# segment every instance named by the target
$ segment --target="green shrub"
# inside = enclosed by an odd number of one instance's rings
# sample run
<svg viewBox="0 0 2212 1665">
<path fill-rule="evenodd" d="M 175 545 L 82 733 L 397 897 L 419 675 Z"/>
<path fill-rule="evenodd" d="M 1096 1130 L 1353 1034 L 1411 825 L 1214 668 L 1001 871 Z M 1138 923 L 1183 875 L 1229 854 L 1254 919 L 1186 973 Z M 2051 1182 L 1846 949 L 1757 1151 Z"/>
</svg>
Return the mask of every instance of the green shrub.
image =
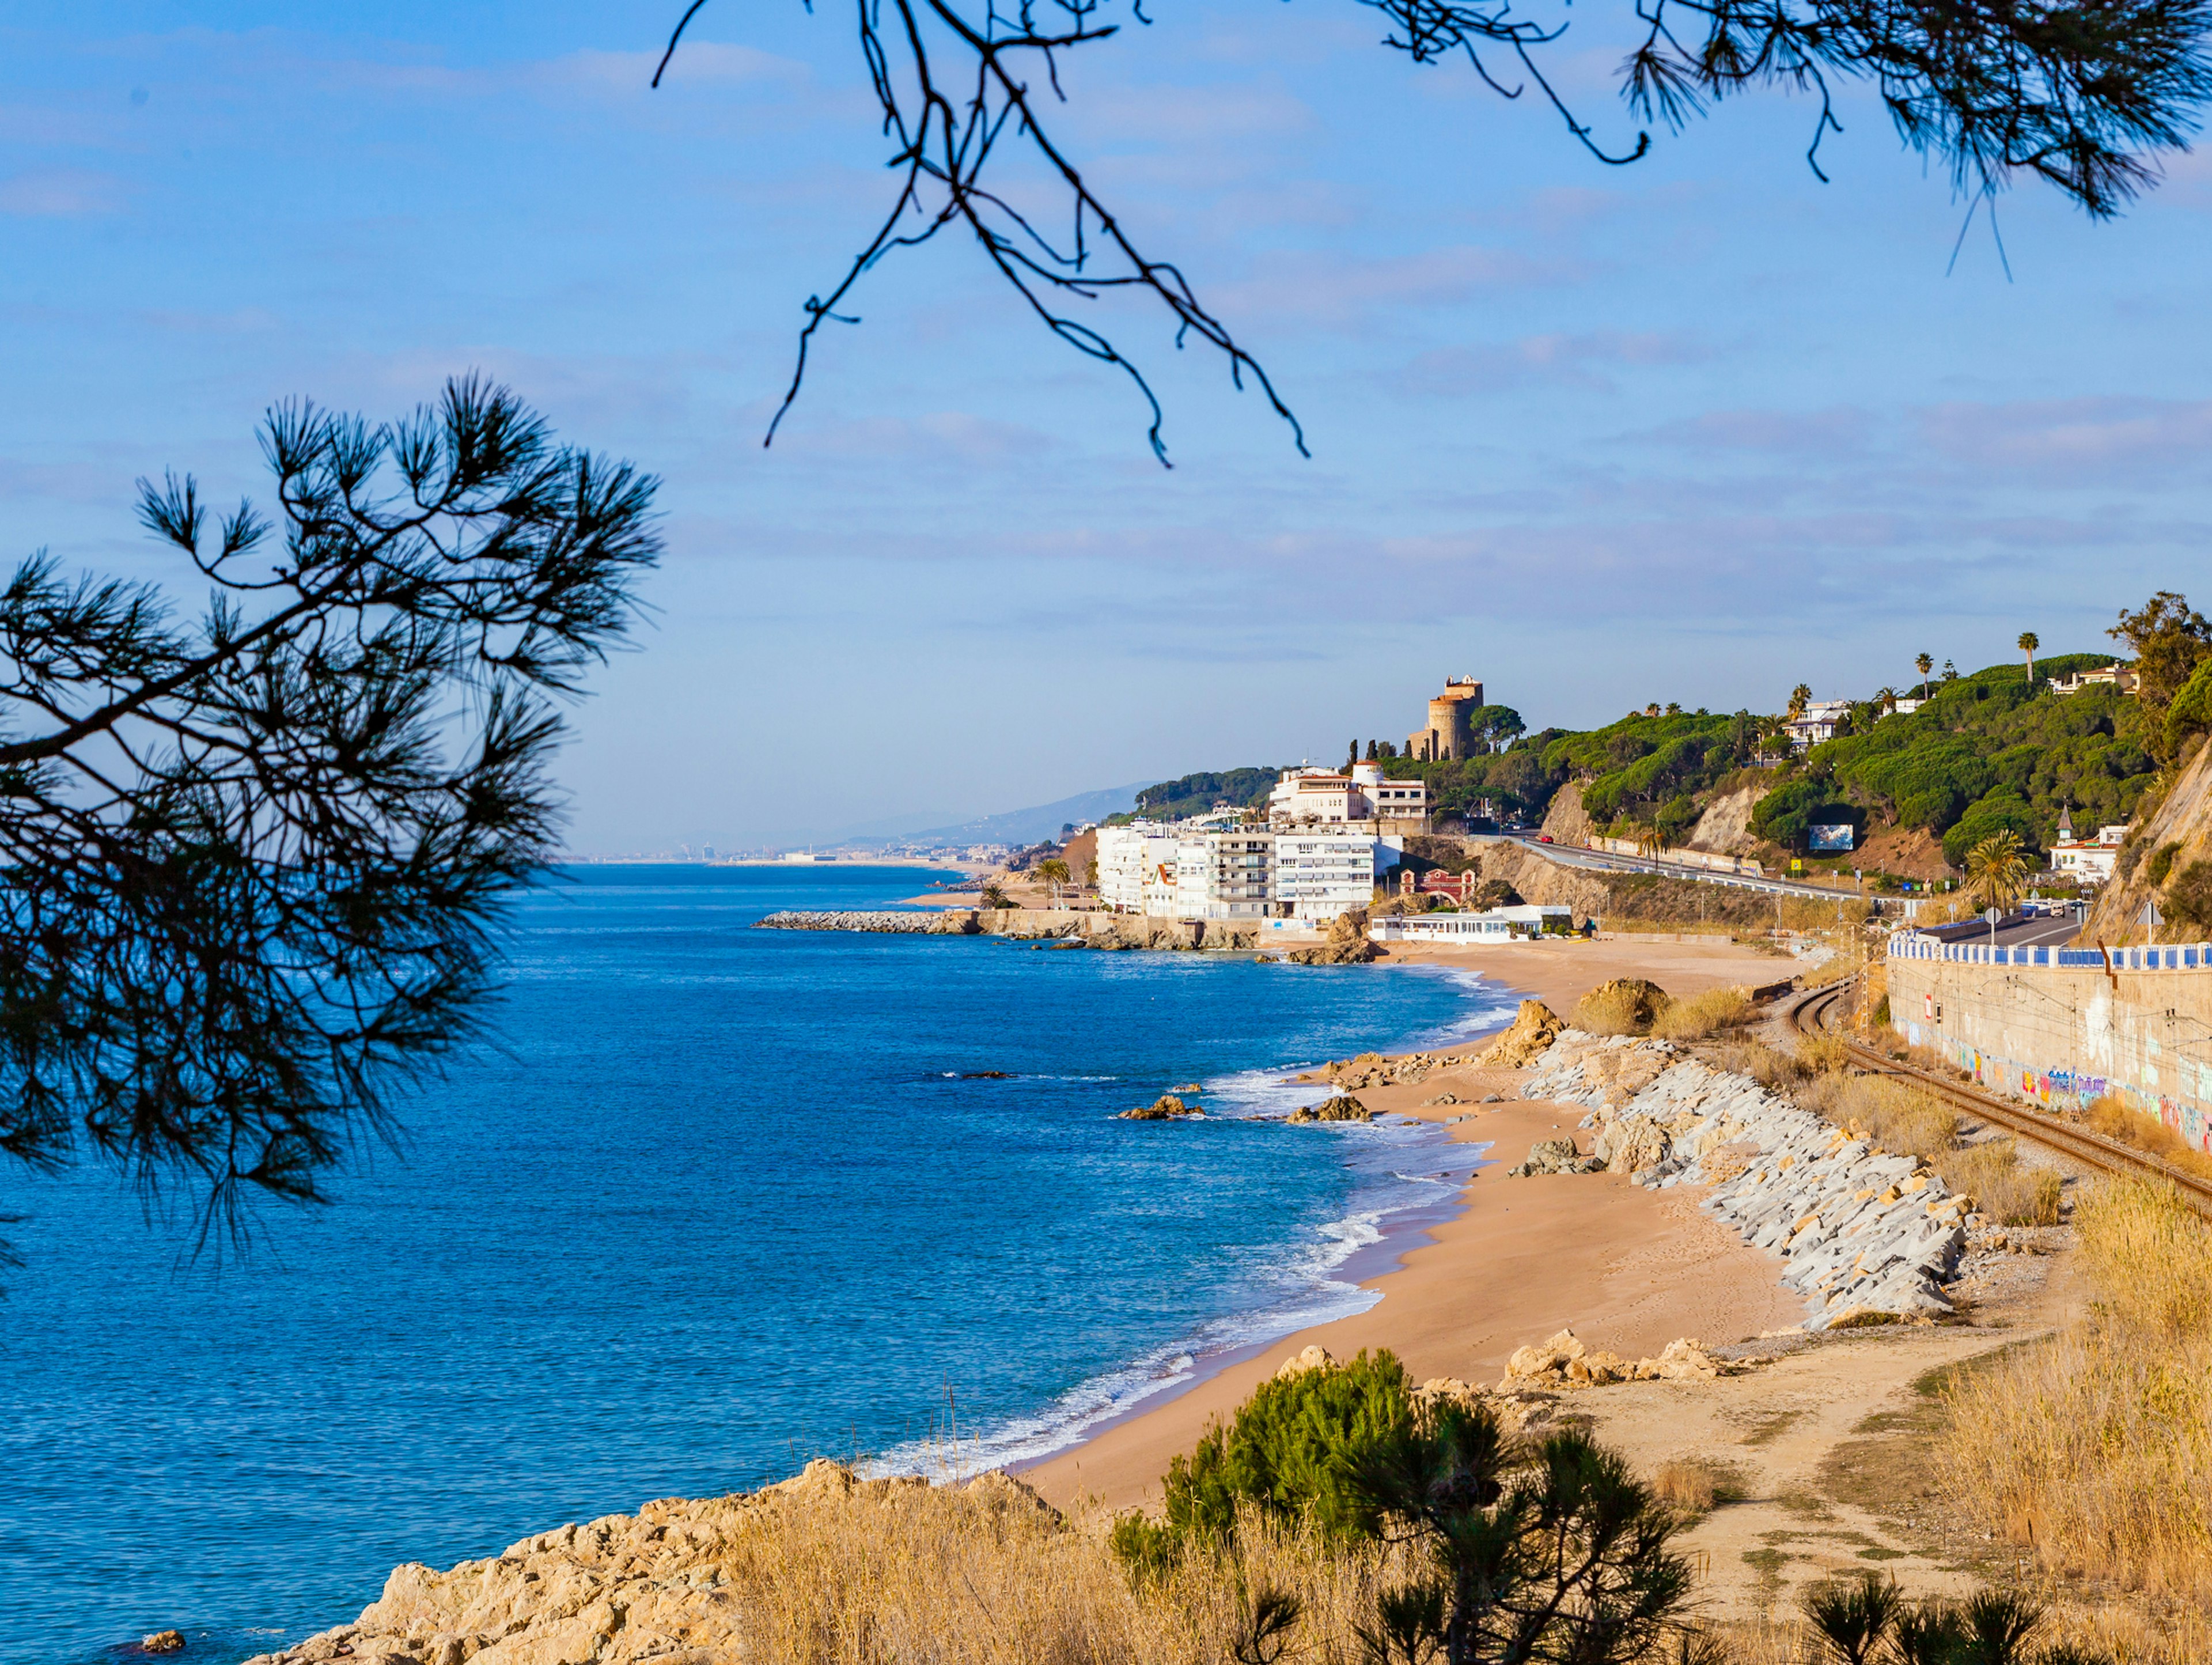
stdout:
<svg viewBox="0 0 2212 1665">
<path fill-rule="evenodd" d="M 1170 1540 L 1224 1542 L 1232 1535 L 1240 1499 L 1285 1525 L 1306 1518 L 1327 1539 L 1340 1541 L 1374 1536 L 1376 1512 L 1349 1484 L 1348 1476 L 1369 1455 L 1405 1435 L 1413 1419 L 1408 1380 L 1399 1359 L 1388 1350 L 1361 1353 L 1347 1363 L 1307 1369 L 1264 1382 L 1225 1428 L 1215 1422 L 1189 1455 L 1174 1458 L 1165 1481 L 1165 1528 Z M 1132 1563 L 1170 1553 L 1158 1540 L 1131 1531 L 1125 1546 L 1117 1532 L 1115 1549 Z"/>
<path fill-rule="evenodd" d="M 2165 913 L 2172 922 L 2212 933 L 2212 861 L 2199 860 L 2190 863 L 2172 882 L 2166 890 Z"/>
<path fill-rule="evenodd" d="M 2170 842 L 2160 848 L 2150 856 L 2145 867 L 2148 881 L 2153 886 L 2163 885 L 2181 848 L 2179 842 Z"/>
</svg>

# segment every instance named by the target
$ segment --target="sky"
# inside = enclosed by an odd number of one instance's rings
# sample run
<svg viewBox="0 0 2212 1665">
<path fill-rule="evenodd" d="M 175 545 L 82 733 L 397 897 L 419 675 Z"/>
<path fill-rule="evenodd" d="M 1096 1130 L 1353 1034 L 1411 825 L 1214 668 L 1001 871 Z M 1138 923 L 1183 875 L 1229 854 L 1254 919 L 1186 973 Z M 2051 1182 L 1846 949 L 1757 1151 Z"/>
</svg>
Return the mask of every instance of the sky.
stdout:
<svg viewBox="0 0 2212 1665">
<path fill-rule="evenodd" d="M 846 8 L 714 0 L 658 92 L 647 84 L 674 3 L 14 3 L 0 29 L 0 555 L 179 582 L 133 520 L 133 479 L 189 469 L 220 499 L 263 487 L 254 427 L 284 397 L 395 417 L 470 368 L 507 380 L 571 441 L 658 474 L 666 554 L 632 646 L 596 678 L 559 767 L 578 854 L 776 845 L 903 817 L 946 822 L 1200 769 L 1338 758 L 1349 738 L 1403 738 L 1447 675 L 1475 675 L 1533 725 L 1591 726 L 1651 700 L 1772 712 L 1801 680 L 1823 697 L 1905 685 L 1920 650 L 1968 670 L 2009 658 L 2023 629 L 2053 651 L 2106 649 L 2112 617 L 2160 588 L 2202 588 L 2212 455 L 2212 333 L 2203 323 L 2212 167 L 2192 154 L 2118 222 L 2096 223 L 2036 183 L 1973 216 L 1856 88 L 1810 171 L 1811 102 L 1771 93 L 1729 104 L 1622 168 L 1595 161 L 1533 96 L 1504 100 L 1463 64 L 1419 66 L 1379 46 L 1382 19 L 1339 0 L 1151 0 L 1150 22 L 1064 59 L 1051 131 L 1153 258 L 1169 258 L 1266 367 L 1311 447 L 1134 297 L 1084 304 L 1159 392 L 1173 470 L 1152 459 L 1141 398 L 1039 326 L 969 241 L 947 236 L 876 268 L 820 339 L 799 403 L 765 448 L 809 296 L 827 291 L 890 207 L 895 185 Z M 1562 91 L 1610 146 L 1638 131 L 1612 90 L 1627 9 L 1583 7 L 1550 61 Z M 1017 164 L 1005 176 L 1013 201 L 1044 207 L 1040 181 Z"/>
</svg>

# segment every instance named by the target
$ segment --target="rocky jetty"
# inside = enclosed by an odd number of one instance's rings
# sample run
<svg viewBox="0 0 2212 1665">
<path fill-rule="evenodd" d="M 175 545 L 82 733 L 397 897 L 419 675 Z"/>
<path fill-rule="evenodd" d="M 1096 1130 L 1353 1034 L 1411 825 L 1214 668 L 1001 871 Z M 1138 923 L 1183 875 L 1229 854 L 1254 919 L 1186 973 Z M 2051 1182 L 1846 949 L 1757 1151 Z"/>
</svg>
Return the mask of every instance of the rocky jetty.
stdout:
<svg viewBox="0 0 2212 1665">
<path fill-rule="evenodd" d="M 1435 1073 L 1464 1066 L 1474 1060 L 1465 1056 L 1449 1053 L 1419 1053 L 1393 1058 L 1370 1051 L 1344 1060 L 1333 1060 L 1317 1071 L 1304 1073 L 1294 1079 L 1300 1082 L 1327 1081 L 1348 1092 L 1388 1086 L 1419 1085 Z"/>
<path fill-rule="evenodd" d="M 1715 1188 L 1701 1204 L 1752 1243 L 1788 1262 L 1781 1281 L 1806 1297 L 1810 1331 L 1893 1317 L 1937 1316 L 1954 1310 L 1942 1286 L 1954 1273 L 1966 1243 L 1966 1202 L 1914 1157 L 1885 1153 L 1745 1076 L 1716 1070 L 1666 1042 L 1590 1036 L 1566 1030 L 1534 1062 L 1535 1073 L 1521 1089 L 1523 1098 L 1585 1105 L 1597 1158 L 1639 1185 L 1662 1188 L 1689 1182 Z"/>
<path fill-rule="evenodd" d="M 893 911 L 782 911 L 765 915 L 754 928 L 919 934 L 988 935 L 1014 940 L 1052 942 L 1107 951 L 1251 950 L 1257 946 L 1260 929 L 1255 925 L 1201 921 L 1170 921 L 1093 911 L 1011 908 Z"/>
</svg>

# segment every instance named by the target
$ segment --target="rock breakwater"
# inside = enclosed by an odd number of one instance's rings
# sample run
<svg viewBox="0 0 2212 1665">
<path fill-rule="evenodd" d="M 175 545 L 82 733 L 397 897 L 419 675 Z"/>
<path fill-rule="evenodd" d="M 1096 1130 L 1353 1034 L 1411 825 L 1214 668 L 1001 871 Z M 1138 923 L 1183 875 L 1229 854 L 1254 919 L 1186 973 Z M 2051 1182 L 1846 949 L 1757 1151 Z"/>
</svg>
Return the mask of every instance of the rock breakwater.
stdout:
<svg viewBox="0 0 2212 1665">
<path fill-rule="evenodd" d="M 1808 1331 L 1893 1317 L 1937 1316 L 1954 1310 L 1943 1291 L 1965 1248 L 1967 1203 L 1914 1157 L 1885 1153 L 1746 1076 L 1716 1069 L 1665 1041 L 1595 1036 L 1567 1029 L 1534 1061 L 1536 1073 L 1520 1089 L 1523 1098 L 1584 1105 L 1589 1111 L 1581 1126 L 1595 1130 L 1595 1152 L 1610 1171 L 1627 1174 L 1639 1185 L 1662 1189 L 1689 1182 L 1715 1188 L 1701 1204 L 1752 1244 L 1788 1262 L 1781 1281 L 1806 1297 Z"/>
<path fill-rule="evenodd" d="M 990 935 L 1015 940 L 1055 941 L 1105 951 L 1251 950 L 1258 946 L 1259 927 L 1222 921 L 1164 920 L 1141 916 L 1067 910 L 955 908 L 928 911 L 781 911 L 763 916 L 753 928 L 767 929 L 911 934 Z"/>
</svg>

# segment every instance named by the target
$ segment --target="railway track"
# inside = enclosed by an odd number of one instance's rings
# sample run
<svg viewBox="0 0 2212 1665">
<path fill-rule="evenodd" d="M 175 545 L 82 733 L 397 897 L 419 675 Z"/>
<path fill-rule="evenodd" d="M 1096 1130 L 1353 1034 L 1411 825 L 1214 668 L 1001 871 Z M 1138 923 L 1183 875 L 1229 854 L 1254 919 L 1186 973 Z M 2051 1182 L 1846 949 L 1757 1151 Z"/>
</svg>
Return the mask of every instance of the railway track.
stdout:
<svg viewBox="0 0 2212 1665">
<path fill-rule="evenodd" d="M 2212 1182 L 2167 1163 L 2155 1156 L 1996 1096 L 1972 1090 L 1885 1055 L 1831 1028 L 1832 1014 L 1854 984 L 1849 981 L 1798 998 L 1787 1016 L 1792 1027 L 1802 1034 L 1834 1033 L 1853 1063 L 1866 1071 L 1909 1080 L 1952 1105 L 2102 1172 L 2133 1174 L 2170 1181 L 2196 1211 L 2212 1218 Z"/>
</svg>

